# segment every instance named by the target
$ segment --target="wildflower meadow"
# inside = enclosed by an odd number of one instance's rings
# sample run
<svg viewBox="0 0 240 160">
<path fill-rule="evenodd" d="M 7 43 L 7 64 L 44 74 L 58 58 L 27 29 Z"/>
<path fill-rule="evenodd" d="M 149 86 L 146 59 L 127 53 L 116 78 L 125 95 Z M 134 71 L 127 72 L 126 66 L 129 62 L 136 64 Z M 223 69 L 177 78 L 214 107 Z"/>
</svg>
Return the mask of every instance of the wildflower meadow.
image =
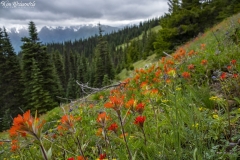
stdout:
<svg viewBox="0 0 240 160">
<path fill-rule="evenodd" d="M 31 160 L 41 159 L 48 160 L 81 160 L 104 159 L 128 160 L 187 159 L 199 160 L 204 159 L 238 159 L 240 154 L 238 143 L 240 136 L 239 132 L 240 102 L 240 13 L 224 21 L 177 49 L 175 53 L 160 58 L 157 63 L 152 64 L 145 68 L 136 69 L 132 75 L 110 89 L 102 90 L 86 97 L 58 107 L 41 116 L 28 110 L 14 118 L 12 126 L 1 138 L 0 147 L 1 159 L 8 160 L 12 159 Z"/>
</svg>

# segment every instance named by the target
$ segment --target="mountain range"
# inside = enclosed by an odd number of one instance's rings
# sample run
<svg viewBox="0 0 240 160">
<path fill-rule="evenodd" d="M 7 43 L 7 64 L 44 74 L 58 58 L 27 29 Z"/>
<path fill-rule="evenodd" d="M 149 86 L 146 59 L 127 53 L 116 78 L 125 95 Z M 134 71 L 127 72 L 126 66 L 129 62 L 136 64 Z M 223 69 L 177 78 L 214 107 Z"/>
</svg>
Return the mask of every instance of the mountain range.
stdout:
<svg viewBox="0 0 240 160">
<path fill-rule="evenodd" d="M 72 41 L 76 40 L 83 39 L 96 35 L 99 31 L 98 25 L 89 24 L 89 25 L 68 26 L 63 26 L 65 27 L 60 26 L 56 27 L 46 26 L 42 27 L 38 33 L 38 36 L 43 44 L 50 43 L 61 43 L 65 41 Z M 22 43 L 21 40 L 22 37 L 29 37 L 28 28 L 23 27 L 19 27 L 17 28 L 13 28 L 7 29 L 7 31 L 14 49 L 16 53 L 20 52 Z M 104 34 L 111 33 L 111 32 L 119 30 L 121 28 L 105 25 L 101 25 L 102 30 L 104 30 Z"/>
</svg>

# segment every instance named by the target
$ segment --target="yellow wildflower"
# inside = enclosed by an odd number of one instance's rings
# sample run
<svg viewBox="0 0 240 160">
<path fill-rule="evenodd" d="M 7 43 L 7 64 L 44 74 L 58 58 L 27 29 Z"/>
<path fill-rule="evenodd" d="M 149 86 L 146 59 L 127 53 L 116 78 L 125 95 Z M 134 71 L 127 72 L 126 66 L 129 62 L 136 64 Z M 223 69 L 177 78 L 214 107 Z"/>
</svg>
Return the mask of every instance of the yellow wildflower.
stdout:
<svg viewBox="0 0 240 160">
<path fill-rule="evenodd" d="M 199 124 L 197 123 L 194 125 L 193 123 L 192 127 L 198 128 Z"/>
<path fill-rule="evenodd" d="M 179 87 L 177 87 L 176 90 L 179 91 L 182 89 Z"/>
<path fill-rule="evenodd" d="M 168 75 L 174 77 L 176 77 L 176 71 L 172 69 L 173 70 L 168 71 Z"/>
<path fill-rule="evenodd" d="M 220 117 L 216 114 L 214 114 L 213 117 L 214 119 L 218 119 Z"/>
</svg>

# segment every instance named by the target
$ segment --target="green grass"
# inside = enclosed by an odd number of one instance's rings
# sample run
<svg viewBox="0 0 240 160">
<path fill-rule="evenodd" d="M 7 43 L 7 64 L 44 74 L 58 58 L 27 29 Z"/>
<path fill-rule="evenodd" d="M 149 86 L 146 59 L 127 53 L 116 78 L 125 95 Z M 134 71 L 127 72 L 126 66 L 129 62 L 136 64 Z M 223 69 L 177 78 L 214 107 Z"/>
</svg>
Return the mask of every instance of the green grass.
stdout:
<svg viewBox="0 0 240 160">
<path fill-rule="evenodd" d="M 159 60 L 156 58 L 156 54 L 152 54 L 154 55 L 148 56 L 146 60 L 141 60 L 134 63 L 133 62 L 134 69 L 136 69 L 145 68 L 145 67 L 157 62 Z M 115 77 L 118 77 L 119 80 L 123 80 L 127 78 L 132 76 L 134 72 L 134 71 L 129 70 L 125 69 L 124 69 Z"/>
</svg>

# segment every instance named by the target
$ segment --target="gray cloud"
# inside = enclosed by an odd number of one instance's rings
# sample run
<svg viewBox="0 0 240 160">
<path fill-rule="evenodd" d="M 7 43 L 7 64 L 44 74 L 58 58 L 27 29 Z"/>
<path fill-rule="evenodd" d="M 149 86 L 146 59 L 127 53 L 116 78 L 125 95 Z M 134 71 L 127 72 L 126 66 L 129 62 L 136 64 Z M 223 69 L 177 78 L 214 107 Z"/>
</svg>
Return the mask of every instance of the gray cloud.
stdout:
<svg viewBox="0 0 240 160">
<path fill-rule="evenodd" d="M 103 23 L 113 24 L 130 23 L 148 19 L 160 16 L 165 12 L 167 12 L 167 0 L 106 0 L 102 1 L 98 0 L 43 0 L 36 1 L 32 0 L 24 0 L 20 1 L 14 0 L 0 0 L 0 25 L 10 26 L 17 25 L 27 25 L 30 20 L 34 21 L 38 25 L 62 26 L 82 24 L 85 23 L 95 23 L 99 22 Z M 4 9 L 3 2 L 11 4 L 15 2 L 23 2 L 21 3 L 35 2 L 35 7 L 18 7 L 14 8 L 6 7 Z"/>
</svg>

